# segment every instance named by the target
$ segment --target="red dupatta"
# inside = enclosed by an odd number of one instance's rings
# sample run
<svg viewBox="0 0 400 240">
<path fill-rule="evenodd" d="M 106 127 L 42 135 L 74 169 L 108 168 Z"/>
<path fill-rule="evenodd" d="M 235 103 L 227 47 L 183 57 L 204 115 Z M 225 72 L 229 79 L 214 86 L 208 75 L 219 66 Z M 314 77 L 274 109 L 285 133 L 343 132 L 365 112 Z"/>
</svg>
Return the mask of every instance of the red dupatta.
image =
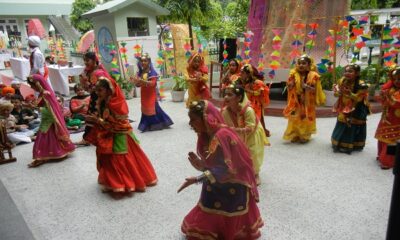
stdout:
<svg viewBox="0 0 400 240">
<path fill-rule="evenodd" d="M 252 162 L 250 154 L 246 146 L 234 131 L 227 127 L 219 110 L 209 101 L 203 101 L 206 103 L 203 118 L 208 130 L 209 134 L 202 134 L 198 135 L 197 150 L 198 154 L 204 159 L 219 147 L 222 149 L 224 160 L 228 170 L 228 174 L 223 181 L 227 181 L 240 183 L 249 187 L 251 192 L 256 199 L 258 199 L 258 194 Z M 206 166 L 212 167 L 212 162 L 206 162 Z"/>
</svg>

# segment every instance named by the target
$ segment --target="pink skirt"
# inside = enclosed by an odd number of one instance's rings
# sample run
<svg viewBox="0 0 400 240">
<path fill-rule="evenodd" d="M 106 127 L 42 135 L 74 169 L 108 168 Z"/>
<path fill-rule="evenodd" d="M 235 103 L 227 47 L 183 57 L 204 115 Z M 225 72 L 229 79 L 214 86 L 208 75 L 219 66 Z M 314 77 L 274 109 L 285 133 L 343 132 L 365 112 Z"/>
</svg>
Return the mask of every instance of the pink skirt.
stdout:
<svg viewBox="0 0 400 240">
<path fill-rule="evenodd" d="M 70 153 L 74 151 L 75 147 L 73 143 L 69 139 L 66 141 L 60 141 L 56 133 L 54 124 L 52 124 L 48 131 L 44 132 L 38 131 L 35 142 L 33 146 L 33 160 L 41 160 L 60 159 L 66 157 Z"/>
</svg>

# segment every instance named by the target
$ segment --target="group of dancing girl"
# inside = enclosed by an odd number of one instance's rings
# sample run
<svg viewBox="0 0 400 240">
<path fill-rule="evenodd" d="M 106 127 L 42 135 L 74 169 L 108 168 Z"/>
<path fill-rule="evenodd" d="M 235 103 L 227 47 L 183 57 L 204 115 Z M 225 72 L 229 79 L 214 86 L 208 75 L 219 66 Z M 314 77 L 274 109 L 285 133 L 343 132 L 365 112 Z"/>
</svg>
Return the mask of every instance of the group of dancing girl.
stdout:
<svg viewBox="0 0 400 240">
<path fill-rule="evenodd" d="M 200 172 L 198 176 L 190 176 L 185 179 L 178 192 L 195 183 L 202 183 L 202 188 L 200 198 L 197 204 L 184 219 L 181 228 L 188 239 L 256 239 L 260 237 L 260 228 L 264 225 L 257 204 L 259 200 L 257 186 L 261 184 L 260 170 L 264 160 L 264 148 L 270 145 L 268 138 L 270 134 L 264 119 L 264 109 L 269 105 L 269 87 L 255 67 L 250 64 L 243 64 L 237 59 L 230 60 L 227 70 L 222 79 L 223 99 L 217 108 L 208 85 L 208 70 L 203 56 L 199 53 L 194 53 L 189 59 L 185 76 L 188 86 L 188 98 L 186 104 L 191 128 L 197 133 L 197 150 L 188 152 L 188 160 L 193 167 Z M 143 192 L 146 188 L 157 184 L 157 175 L 148 157 L 141 148 L 132 128 L 128 115 L 129 109 L 121 88 L 99 61 L 95 53 L 89 52 L 84 55 L 85 68 L 76 91 L 78 103 L 73 107 L 79 110 L 85 109 L 81 115 L 86 125 L 82 140 L 74 144 L 70 138 L 60 105 L 44 74 L 39 72 L 33 74 L 27 79 L 30 85 L 37 93 L 38 98 L 35 103 L 40 109 L 41 120 L 33 147 L 33 160 L 28 167 L 37 167 L 49 161 L 65 159 L 79 145 L 92 145 L 96 147 L 98 182 L 104 192 L 123 195 L 133 192 Z M 337 101 L 332 109 L 337 113 L 337 121 L 331 137 L 332 151 L 350 154 L 354 151 L 361 151 L 365 145 L 367 116 L 370 112 L 368 100 L 368 87 L 360 78 L 361 67 L 353 63 L 344 67 L 344 75 L 333 88 Z M 287 82 L 287 104 L 282 113 L 289 120 L 282 139 L 296 143 L 304 144 L 310 141 L 312 134 L 316 134 L 316 107 L 325 103 L 325 96 L 322 90 L 321 81 L 311 57 L 304 55 L 297 60 L 296 67 L 291 70 Z M 388 82 L 382 87 L 381 98 L 383 113 L 375 136 L 378 140 L 378 160 L 382 169 L 392 168 L 394 164 L 393 147 L 400 136 L 400 68 L 395 68 L 390 72 Z M 158 102 L 157 90 L 158 76 L 148 54 L 143 54 L 138 60 L 138 73 L 129 79 L 141 91 L 141 118 L 138 128 L 141 132 L 169 129 L 173 124 L 171 118 L 163 111 Z M 4 115 L 0 104 L 0 115 Z"/>
</svg>

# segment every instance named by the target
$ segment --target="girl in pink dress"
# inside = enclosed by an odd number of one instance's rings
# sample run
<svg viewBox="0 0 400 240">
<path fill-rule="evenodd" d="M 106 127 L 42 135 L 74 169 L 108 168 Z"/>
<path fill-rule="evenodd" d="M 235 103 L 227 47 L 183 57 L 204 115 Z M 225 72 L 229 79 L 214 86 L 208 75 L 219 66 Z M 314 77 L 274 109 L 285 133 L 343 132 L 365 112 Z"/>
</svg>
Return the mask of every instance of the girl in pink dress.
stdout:
<svg viewBox="0 0 400 240">
<path fill-rule="evenodd" d="M 32 167 L 36 167 L 50 160 L 55 160 L 65 158 L 70 153 L 74 151 L 75 147 L 70 138 L 69 133 L 66 127 L 62 111 L 56 99 L 56 97 L 50 86 L 43 76 L 39 74 L 35 74 L 27 80 L 28 82 L 35 91 L 39 92 L 38 105 L 41 110 L 41 121 L 33 148 L 33 161 L 27 166 Z"/>
</svg>

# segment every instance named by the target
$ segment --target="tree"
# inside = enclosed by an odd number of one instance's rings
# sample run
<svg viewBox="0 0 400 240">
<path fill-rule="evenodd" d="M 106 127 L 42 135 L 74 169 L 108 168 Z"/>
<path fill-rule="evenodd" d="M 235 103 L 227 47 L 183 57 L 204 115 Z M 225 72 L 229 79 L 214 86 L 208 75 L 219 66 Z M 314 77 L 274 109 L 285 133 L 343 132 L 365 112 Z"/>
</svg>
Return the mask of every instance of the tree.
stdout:
<svg viewBox="0 0 400 240">
<path fill-rule="evenodd" d="M 97 5 L 91 0 L 75 0 L 72 6 L 72 12 L 70 16 L 70 19 L 72 24 L 76 29 L 82 33 L 84 33 L 92 29 L 93 29 L 93 24 L 90 20 L 82 18 L 82 14 L 94 8 Z"/>
<path fill-rule="evenodd" d="M 189 32 L 190 42 L 192 50 L 194 49 L 193 39 L 193 35 L 192 24 L 199 24 L 204 16 L 205 13 L 210 10 L 210 0 L 152 0 L 170 11 L 170 15 L 160 18 L 164 20 L 168 19 L 169 21 L 186 22 L 189 26 Z"/>
<path fill-rule="evenodd" d="M 374 0 L 352 0 L 351 3 L 351 9 L 353 10 L 372 9 L 389 8 L 393 8 L 400 7 L 400 1 L 398 0 L 378 0 L 380 1 Z"/>
</svg>

